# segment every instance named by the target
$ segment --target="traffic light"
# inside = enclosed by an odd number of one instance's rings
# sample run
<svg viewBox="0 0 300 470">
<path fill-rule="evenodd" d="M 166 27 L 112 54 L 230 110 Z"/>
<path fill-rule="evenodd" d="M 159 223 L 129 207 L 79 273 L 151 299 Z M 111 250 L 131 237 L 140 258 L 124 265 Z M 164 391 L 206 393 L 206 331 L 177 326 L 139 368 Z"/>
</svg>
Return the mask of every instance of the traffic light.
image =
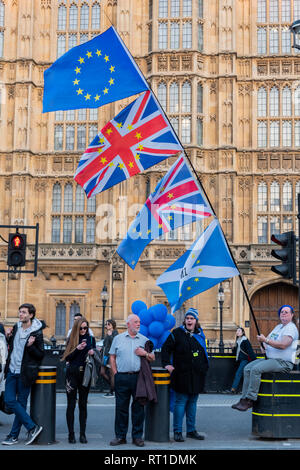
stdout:
<svg viewBox="0 0 300 470">
<path fill-rule="evenodd" d="M 26 262 L 26 235 L 18 233 L 10 233 L 9 236 L 8 246 L 8 250 L 7 265 L 9 266 L 18 267 L 25 266 Z"/>
<path fill-rule="evenodd" d="M 271 255 L 277 259 L 281 260 L 283 264 L 270 267 L 272 271 L 286 279 L 293 279 L 294 285 L 296 282 L 296 239 L 294 231 L 290 231 L 280 234 L 274 234 L 271 236 L 271 240 L 278 245 L 282 246 L 283 248 L 279 250 L 275 249 L 271 251 Z"/>
</svg>

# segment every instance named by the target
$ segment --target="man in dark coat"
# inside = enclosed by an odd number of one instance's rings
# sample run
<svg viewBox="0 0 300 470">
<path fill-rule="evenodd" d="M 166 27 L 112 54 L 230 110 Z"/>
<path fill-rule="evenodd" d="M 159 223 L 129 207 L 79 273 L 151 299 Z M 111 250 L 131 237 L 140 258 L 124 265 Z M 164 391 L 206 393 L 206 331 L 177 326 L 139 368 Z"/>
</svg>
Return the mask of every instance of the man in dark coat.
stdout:
<svg viewBox="0 0 300 470">
<path fill-rule="evenodd" d="M 175 392 L 175 403 L 173 419 L 174 440 L 178 442 L 183 442 L 182 429 L 184 414 L 186 414 L 187 433 L 187 437 L 198 439 L 204 439 L 204 435 L 197 432 L 195 427 L 197 402 L 199 393 L 203 392 L 205 378 L 208 368 L 208 358 L 206 350 L 205 339 L 203 331 L 198 322 L 198 313 L 196 309 L 190 308 L 185 315 L 183 325 L 175 329 L 168 337 L 162 348 L 162 365 L 168 370 L 171 375 L 171 387 Z"/>
<path fill-rule="evenodd" d="M 13 411 L 15 418 L 10 433 L 2 443 L 4 445 L 12 445 L 18 443 L 18 438 L 22 425 L 26 427 L 28 435 L 25 445 L 32 443 L 42 430 L 42 427 L 35 423 L 33 421 L 26 411 L 27 402 L 31 387 L 37 378 L 39 366 L 44 356 L 43 327 L 42 322 L 35 318 L 36 309 L 32 304 L 26 303 L 19 307 L 19 321 L 7 335 L 8 349 L 8 356 L 5 369 L 5 379 L 6 379 L 4 400 L 7 408 Z"/>
</svg>

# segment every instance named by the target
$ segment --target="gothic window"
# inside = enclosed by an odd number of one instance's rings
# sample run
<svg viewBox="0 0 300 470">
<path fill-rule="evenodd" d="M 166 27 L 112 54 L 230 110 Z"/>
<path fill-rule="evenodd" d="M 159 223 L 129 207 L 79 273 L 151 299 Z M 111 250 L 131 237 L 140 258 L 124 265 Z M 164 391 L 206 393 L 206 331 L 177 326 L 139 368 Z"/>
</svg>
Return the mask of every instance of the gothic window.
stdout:
<svg viewBox="0 0 300 470">
<path fill-rule="evenodd" d="M 182 16 L 185 17 L 191 17 L 192 15 L 192 1 L 190 0 L 182 0 Z"/>
<path fill-rule="evenodd" d="M 58 58 L 63 55 L 66 51 L 66 35 L 64 34 L 59 34 L 57 38 L 57 58 Z"/>
<path fill-rule="evenodd" d="M 73 188 L 72 184 L 69 183 L 65 185 L 64 192 L 64 212 L 72 212 L 73 208 Z"/>
<path fill-rule="evenodd" d="M 200 52 L 203 51 L 203 26 L 200 22 L 198 25 L 198 49 Z"/>
<path fill-rule="evenodd" d="M 69 15 L 69 30 L 77 30 L 78 26 L 78 7 L 74 4 L 70 6 Z"/>
<path fill-rule="evenodd" d="M 72 243 L 72 217 L 70 216 L 64 216 L 63 219 L 63 243 Z"/>
<path fill-rule="evenodd" d="M 258 243 L 267 243 L 268 241 L 268 218 L 265 216 L 259 216 L 258 219 Z"/>
<path fill-rule="evenodd" d="M 269 0 L 269 19 L 270 23 L 278 23 L 279 21 L 279 11 L 278 0 Z"/>
<path fill-rule="evenodd" d="M 201 83 L 198 83 L 197 88 L 197 113 L 203 113 L 203 87 Z"/>
<path fill-rule="evenodd" d="M 273 182 L 271 185 L 270 196 L 270 209 L 272 212 L 276 212 L 280 210 L 280 188 L 278 183 L 277 182 Z"/>
<path fill-rule="evenodd" d="M 290 147 L 292 144 L 292 122 L 290 121 L 283 121 L 282 126 L 282 145 L 285 147 Z"/>
<path fill-rule="evenodd" d="M 88 30 L 89 26 L 89 7 L 87 4 L 83 4 L 81 7 L 80 14 L 80 29 L 83 30 Z"/>
<path fill-rule="evenodd" d="M 282 92 L 282 115 L 285 116 L 291 116 L 292 114 L 292 95 L 291 90 L 289 87 L 285 87 Z"/>
<path fill-rule="evenodd" d="M 54 150 L 63 150 L 63 126 L 61 125 L 55 125 L 54 130 Z"/>
<path fill-rule="evenodd" d="M 88 199 L 85 195 L 84 190 L 77 183 L 71 182 L 62 186 L 58 183 L 55 183 L 52 190 L 52 220 L 51 243 L 95 243 L 95 222 L 96 202 L 95 197 Z M 63 208 L 61 202 L 63 200 Z"/>
<path fill-rule="evenodd" d="M 52 204 L 52 212 L 59 213 L 61 210 L 61 186 L 59 183 L 55 183 L 53 187 Z"/>
<path fill-rule="evenodd" d="M 96 3 L 92 6 L 92 10 L 91 25 L 93 30 L 100 30 L 100 23 L 101 19 L 100 14 L 100 5 Z"/>
<path fill-rule="evenodd" d="M 300 147 L 300 121 L 298 120 L 296 121 L 295 122 L 295 128 L 294 139 L 295 147 Z"/>
<path fill-rule="evenodd" d="M 258 210 L 259 212 L 263 212 L 267 211 L 268 206 L 267 191 L 267 184 L 263 182 L 258 185 Z"/>
<path fill-rule="evenodd" d="M 281 0 L 281 21 L 283 22 L 290 23 L 291 21 L 291 0 Z"/>
<path fill-rule="evenodd" d="M 191 117 L 183 117 L 181 121 L 181 140 L 183 144 L 187 144 L 191 142 Z"/>
<path fill-rule="evenodd" d="M 280 142 L 280 125 L 279 121 L 271 121 L 270 126 L 270 147 L 278 147 Z"/>
<path fill-rule="evenodd" d="M 258 124 L 258 147 L 266 147 L 267 145 L 267 123 L 263 121 L 260 121 Z"/>
<path fill-rule="evenodd" d="M 292 193 L 292 184 L 289 182 L 285 182 L 283 186 L 283 210 L 289 212 L 287 211 L 292 211 L 293 207 L 292 206 L 293 202 Z"/>
<path fill-rule="evenodd" d="M 203 17 L 203 0 L 198 0 L 198 17 L 201 18 Z"/>
<path fill-rule="evenodd" d="M 257 34 L 258 54 L 266 54 L 267 50 L 267 33 L 266 28 L 260 27 L 259 27 L 257 31 Z"/>
<path fill-rule="evenodd" d="M 267 18 L 266 0 L 258 0 L 257 5 L 257 22 L 260 23 L 265 23 Z"/>
<path fill-rule="evenodd" d="M 197 118 L 197 144 L 200 146 L 204 145 L 203 144 L 203 120 L 199 118 Z"/>
<path fill-rule="evenodd" d="M 173 82 L 170 87 L 170 98 L 169 111 L 170 113 L 174 113 L 179 111 L 179 89 L 177 83 Z"/>
<path fill-rule="evenodd" d="M 68 37 L 68 49 L 70 49 L 76 46 L 77 44 L 77 34 L 75 33 L 70 33 Z"/>
<path fill-rule="evenodd" d="M 161 82 L 158 87 L 157 94 L 158 92 L 158 99 L 163 109 L 166 111 L 167 107 L 167 88 L 165 83 L 163 82 Z"/>
<path fill-rule="evenodd" d="M 267 93 L 265 88 L 263 87 L 261 87 L 258 91 L 258 106 L 257 104 L 258 110 L 258 117 L 263 117 L 267 116 Z"/>
<path fill-rule="evenodd" d="M 283 54 L 290 54 L 291 52 L 291 33 L 288 26 L 284 26 L 286 27 L 282 27 L 281 34 L 281 50 Z"/>
<path fill-rule="evenodd" d="M 159 6 L 158 15 L 160 18 L 164 18 L 168 17 L 168 0 L 159 0 Z"/>
<path fill-rule="evenodd" d="M 272 88 L 270 91 L 270 108 L 269 112 L 271 117 L 278 116 L 279 116 L 279 91 L 277 87 L 272 87 Z"/>
<path fill-rule="evenodd" d="M 77 150 L 85 150 L 86 146 L 86 126 L 85 124 L 81 124 L 77 126 Z"/>
<path fill-rule="evenodd" d="M 70 308 L 69 323 L 69 328 L 72 328 L 74 323 L 74 316 L 76 316 L 76 314 L 80 313 L 80 305 L 75 301 L 71 304 Z"/>
<path fill-rule="evenodd" d="M 85 108 L 77 110 L 59 111 L 55 113 L 54 142 L 54 150 L 77 150 L 81 151 L 86 149 L 86 148 L 92 141 L 98 132 L 97 125 L 95 122 L 89 124 L 85 121 L 97 121 L 98 117 L 98 113 L 97 109 L 89 109 L 89 116 Z M 85 122 L 78 122 L 83 121 Z"/>
<path fill-rule="evenodd" d="M 178 117 L 171 117 L 170 120 L 170 122 L 174 130 L 177 135 L 179 134 L 179 121 Z"/>
<path fill-rule="evenodd" d="M 170 0 L 171 4 L 171 17 L 179 17 L 180 15 L 180 0 Z"/>
<path fill-rule="evenodd" d="M 168 36 L 168 27 L 166 23 L 159 23 L 158 28 L 158 45 L 159 49 L 165 49 L 167 48 Z"/>
<path fill-rule="evenodd" d="M 283 232 L 290 231 L 292 230 L 293 223 L 292 218 L 291 216 L 283 216 L 282 227 Z"/>
<path fill-rule="evenodd" d="M 65 336 L 66 334 L 66 306 L 61 300 L 56 306 L 55 328 L 55 336 Z"/>
<path fill-rule="evenodd" d="M 273 215 L 270 219 L 270 234 L 279 234 L 280 232 L 280 217 L 274 216 Z"/>
<path fill-rule="evenodd" d="M 189 82 L 184 82 L 182 86 L 182 99 L 181 108 L 182 112 L 191 112 L 191 86 Z"/>
<path fill-rule="evenodd" d="M 190 22 L 184 22 L 182 28 L 182 45 L 183 49 L 190 49 L 192 46 L 192 23 Z"/>
<path fill-rule="evenodd" d="M 269 46 L 270 54 L 278 54 L 279 52 L 279 31 L 277 27 L 271 27 L 269 31 Z"/>
<path fill-rule="evenodd" d="M 170 33 L 170 48 L 173 49 L 179 49 L 180 31 L 180 27 L 178 23 L 176 22 L 171 22 Z"/>
<path fill-rule="evenodd" d="M 58 22 L 57 29 L 60 30 L 65 30 L 66 28 L 67 13 L 67 9 L 64 5 L 60 5 L 58 9 Z"/>
<path fill-rule="evenodd" d="M 294 112 L 295 116 L 300 116 L 300 87 L 298 86 L 295 91 L 294 96 Z"/>
<path fill-rule="evenodd" d="M 294 0 L 294 15 L 293 20 L 295 21 L 299 19 L 300 17 L 300 0 Z"/>
</svg>

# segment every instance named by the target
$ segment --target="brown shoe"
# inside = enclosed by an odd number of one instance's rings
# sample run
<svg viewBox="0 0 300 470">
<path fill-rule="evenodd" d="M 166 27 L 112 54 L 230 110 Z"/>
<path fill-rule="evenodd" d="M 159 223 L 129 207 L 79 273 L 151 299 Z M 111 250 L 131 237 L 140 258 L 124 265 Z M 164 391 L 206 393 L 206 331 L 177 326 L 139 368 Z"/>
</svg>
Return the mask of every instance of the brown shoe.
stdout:
<svg viewBox="0 0 300 470">
<path fill-rule="evenodd" d="M 234 408 L 240 411 L 247 411 L 248 409 L 253 407 L 254 401 L 246 398 L 247 399 L 241 399 L 240 401 Z"/>
<path fill-rule="evenodd" d="M 133 442 L 136 446 L 140 447 L 142 447 L 146 444 L 144 444 L 144 440 L 140 438 L 135 438 L 134 440 L 133 438 Z"/>
<path fill-rule="evenodd" d="M 110 443 L 111 446 L 118 446 L 116 445 L 126 444 L 127 442 L 125 438 L 114 438 Z"/>
</svg>

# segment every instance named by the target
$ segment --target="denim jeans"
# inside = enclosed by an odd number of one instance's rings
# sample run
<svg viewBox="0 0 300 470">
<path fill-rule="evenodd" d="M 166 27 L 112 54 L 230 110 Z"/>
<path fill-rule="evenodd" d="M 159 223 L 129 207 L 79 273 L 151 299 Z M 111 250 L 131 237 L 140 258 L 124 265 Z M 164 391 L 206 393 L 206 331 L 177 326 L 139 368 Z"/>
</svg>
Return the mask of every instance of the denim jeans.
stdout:
<svg viewBox="0 0 300 470">
<path fill-rule="evenodd" d="M 21 379 L 20 374 L 16 374 L 9 371 L 6 379 L 4 399 L 7 406 L 9 408 L 14 412 L 15 416 L 13 423 L 12 428 L 9 435 L 15 438 L 18 438 L 22 424 L 29 432 L 35 425 L 30 416 L 26 413 L 27 402 L 31 387 L 25 387 Z"/>
<path fill-rule="evenodd" d="M 173 428 L 174 432 L 182 432 L 182 428 L 184 416 L 186 413 L 186 431 L 191 432 L 196 430 L 195 424 L 196 418 L 196 412 L 197 406 L 198 394 L 186 394 L 175 392 L 175 401 L 173 417 Z"/>
<path fill-rule="evenodd" d="M 240 362 L 237 370 L 232 384 L 232 388 L 236 390 L 237 390 L 241 380 L 243 376 L 243 371 L 245 367 L 248 363 L 248 360 L 241 360 Z"/>
</svg>

